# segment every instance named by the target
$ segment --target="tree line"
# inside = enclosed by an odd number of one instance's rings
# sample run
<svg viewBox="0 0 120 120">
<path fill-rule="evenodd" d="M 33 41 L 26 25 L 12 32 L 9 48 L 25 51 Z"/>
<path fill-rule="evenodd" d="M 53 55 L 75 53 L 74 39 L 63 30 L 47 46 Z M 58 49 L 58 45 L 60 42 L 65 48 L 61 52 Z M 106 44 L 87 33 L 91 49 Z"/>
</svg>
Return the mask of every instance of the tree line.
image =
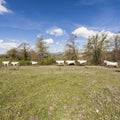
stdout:
<svg viewBox="0 0 120 120">
<path fill-rule="evenodd" d="M 11 60 L 9 61 L 18 60 L 20 61 L 22 65 L 29 65 L 31 60 L 40 62 L 39 63 L 39 64 L 44 65 L 54 64 L 56 59 L 61 59 L 68 60 L 66 59 L 72 60 L 76 60 L 76 63 L 78 59 L 85 59 L 89 61 L 89 64 L 100 65 L 102 65 L 104 59 L 108 60 L 120 62 L 120 33 L 119 33 L 115 35 L 113 40 L 110 41 L 108 38 L 108 34 L 106 33 L 101 34 L 97 34 L 93 36 L 88 38 L 88 41 L 85 47 L 85 51 L 81 53 L 78 48 L 78 46 L 76 42 L 77 37 L 74 35 L 70 35 L 70 36 L 66 44 L 64 51 L 62 55 L 57 55 L 53 54 L 48 51 L 48 47 L 42 36 L 40 37 L 39 38 L 36 43 L 36 50 L 30 49 L 30 45 L 28 43 L 24 43 L 20 44 L 17 48 L 13 48 L 7 51 L 7 52 L 4 57 L 4 59 Z"/>
<path fill-rule="evenodd" d="M 76 36 L 71 36 L 66 45 L 65 54 L 66 59 L 72 59 L 76 60 L 76 63 L 78 59 L 84 59 L 88 60 L 90 64 L 98 65 L 102 65 L 104 60 L 108 60 L 116 62 L 120 62 L 120 33 L 116 34 L 112 39 L 113 40 L 108 39 L 108 35 L 107 33 L 103 33 L 101 36 L 101 34 L 97 34 L 93 36 L 88 38 L 88 41 L 85 47 L 85 51 L 83 52 L 82 56 L 80 56 L 79 51 L 78 47 L 77 49 L 77 44 L 75 44 Z"/>
</svg>

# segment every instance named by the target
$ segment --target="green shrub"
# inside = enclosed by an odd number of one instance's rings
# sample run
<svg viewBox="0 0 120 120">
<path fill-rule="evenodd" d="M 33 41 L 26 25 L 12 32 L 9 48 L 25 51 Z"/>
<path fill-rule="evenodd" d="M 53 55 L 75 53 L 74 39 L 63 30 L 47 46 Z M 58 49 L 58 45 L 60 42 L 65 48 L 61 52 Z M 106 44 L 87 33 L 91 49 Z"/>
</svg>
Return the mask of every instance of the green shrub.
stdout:
<svg viewBox="0 0 120 120">
<path fill-rule="evenodd" d="M 2 60 L 0 58 L 0 66 L 2 64 Z"/>
<path fill-rule="evenodd" d="M 40 61 L 39 64 L 42 65 L 51 65 L 55 63 L 55 58 L 51 57 L 47 58 L 46 58 Z"/>
<path fill-rule="evenodd" d="M 31 65 L 31 61 L 26 61 L 22 60 L 24 61 L 19 61 L 20 65 L 24 66 Z"/>
</svg>

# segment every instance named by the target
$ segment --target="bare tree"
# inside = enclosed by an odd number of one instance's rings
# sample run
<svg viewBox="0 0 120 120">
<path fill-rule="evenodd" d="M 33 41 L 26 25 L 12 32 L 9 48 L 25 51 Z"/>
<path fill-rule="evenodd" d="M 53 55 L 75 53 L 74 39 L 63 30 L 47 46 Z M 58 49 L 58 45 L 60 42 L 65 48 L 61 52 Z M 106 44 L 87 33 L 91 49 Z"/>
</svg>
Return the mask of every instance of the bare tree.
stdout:
<svg viewBox="0 0 120 120">
<path fill-rule="evenodd" d="M 41 59 L 47 58 L 49 54 L 47 50 L 48 48 L 46 45 L 45 41 L 44 41 L 42 36 L 40 37 L 39 37 L 36 44 L 38 56 L 38 59 L 43 60 Z"/>
<path fill-rule="evenodd" d="M 28 43 L 21 43 L 18 47 L 20 53 L 23 60 L 28 60 L 28 51 L 30 47 Z"/>
<path fill-rule="evenodd" d="M 108 43 L 107 38 L 107 34 L 103 34 L 101 35 L 95 34 L 97 35 L 90 37 L 88 40 L 87 47 L 86 51 L 87 49 L 87 53 L 89 53 L 91 55 L 92 61 L 95 65 L 97 65 L 101 64 L 102 58 L 103 53 L 106 48 L 106 44 Z"/>
<path fill-rule="evenodd" d="M 77 46 L 75 41 L 76 37 L 77 36 L 71 35 L 67 42 L 66 46 L 65 47 L 65 57 L 66 59 L 75 60 L 77 61 L 78 57 L 78 51 Z"/>
<path fill-rule="evenodd" d="M 118 33 L 115 37 L 113 44 L 113 60 L 116 61 L 120 61 L 120 33 Z"/>
<path fill-rule="evenodd" d="M 30 61 L 31 60 L 37 60 L 37 52 L 33 50 L 30 50 L 28 54 L 29 54 Z"/>
</svg>

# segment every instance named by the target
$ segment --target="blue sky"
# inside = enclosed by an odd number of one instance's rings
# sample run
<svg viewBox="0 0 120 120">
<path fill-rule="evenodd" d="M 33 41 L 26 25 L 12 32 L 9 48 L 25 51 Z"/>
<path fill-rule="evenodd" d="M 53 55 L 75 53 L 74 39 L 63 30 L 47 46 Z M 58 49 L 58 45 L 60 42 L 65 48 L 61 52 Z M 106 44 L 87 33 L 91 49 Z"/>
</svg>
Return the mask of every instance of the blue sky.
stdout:
<svg viewBox="0 0 120 120">
<path fill-rule="evenodd" d="M 80 50 L 83 50 L 84 46 L 87 41 L 88 36 L 90 36 L 105 31 L 109 33 L 109 37 L 120 31 L 120 0 L 0 0 L 0 54 L 4 53 L 9 49 L 13 47 L 17 47 L 20 43 L 25 42 L 29 43 L 32 47 L 33 48 L 34 48 L 37 38 L 42 35 L 44 39 L 47 43 L 51 52 L 60 52 L 64 50 L 64 47 L 71 33 L 79 37 L 78 38 L 77 40 Z"/>
</svg>

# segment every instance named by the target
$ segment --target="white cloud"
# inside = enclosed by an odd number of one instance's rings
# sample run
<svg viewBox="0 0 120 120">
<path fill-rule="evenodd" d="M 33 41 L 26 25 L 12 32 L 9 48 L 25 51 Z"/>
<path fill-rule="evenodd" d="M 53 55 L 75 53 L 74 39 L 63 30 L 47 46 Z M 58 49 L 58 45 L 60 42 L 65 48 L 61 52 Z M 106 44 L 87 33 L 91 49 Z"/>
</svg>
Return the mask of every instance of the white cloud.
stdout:
<svg viewBox="0 0 120 120">
<path fill-rule="evenodd" d="M 92 36 L 96 34 L 97 33 L 99 32 L 97 31 L 89 30 L 85 27 L 80 27 L 76 29 L 72 32 L 72 34 L 77 36 L 78 37 L 82 37 L 89 38 L 87 37 Z"/>
<path fill-rule="evenodd" d="M 76 29 L 71 33 L 74 35 L 78 37 L 82 37 L 87 38 L 93 36 L 97 34 L 102 35 L 104 33 L 108 34 L 107 35 L 108 40 L 109 39 L 113 38 L 113 37 L 115 34 L 109 31 L 104 31 L 106 30 L 99 31 L 91 30 L 85 27 L 80 27 Z"/>
<path fill-rule="evenodd" d="M 8 9 L 4 6 L 6 3 L 6 1 L 4 0 L 0 0 L 0 14 L 9 13 L 13 12 L 12 11 Z"/>
<path fill-rule="evenodd" d="M 12 48 L 16 48 L 19 44 L 18 42 L 12 41 L 8 42 L 4 42 L 4 40 L 0 40 L 0 54 L 4 54 L 6 52 L 10 49 Z"/>
<path fill-rule="evenodd" d="M 51 29 L 46 31 L 46 33 L 51 34 L 49 35 L 53 35 L 57 37 L 57 36 L 61 36 L 65 34 L 65 31 L 60 28 L 54 28 L 56 29 Z"/>
<path fill-rule="evenodd" d="M 43 41 L 47 44 L 53 44 L 54 42 L 52 38 L 48 38 L 50 39 L 44 39 Z"/>
<path fill-rule="evenodd" d="M 38 34 L 37 37 L 38 38 L 42 40 L 43 39 L 43 41 L 47 44 L 53 44 L 54 42 L 54 40 L 52 38 L 44 39 L 43 38 L 41 34 Z"/>
</svg>

